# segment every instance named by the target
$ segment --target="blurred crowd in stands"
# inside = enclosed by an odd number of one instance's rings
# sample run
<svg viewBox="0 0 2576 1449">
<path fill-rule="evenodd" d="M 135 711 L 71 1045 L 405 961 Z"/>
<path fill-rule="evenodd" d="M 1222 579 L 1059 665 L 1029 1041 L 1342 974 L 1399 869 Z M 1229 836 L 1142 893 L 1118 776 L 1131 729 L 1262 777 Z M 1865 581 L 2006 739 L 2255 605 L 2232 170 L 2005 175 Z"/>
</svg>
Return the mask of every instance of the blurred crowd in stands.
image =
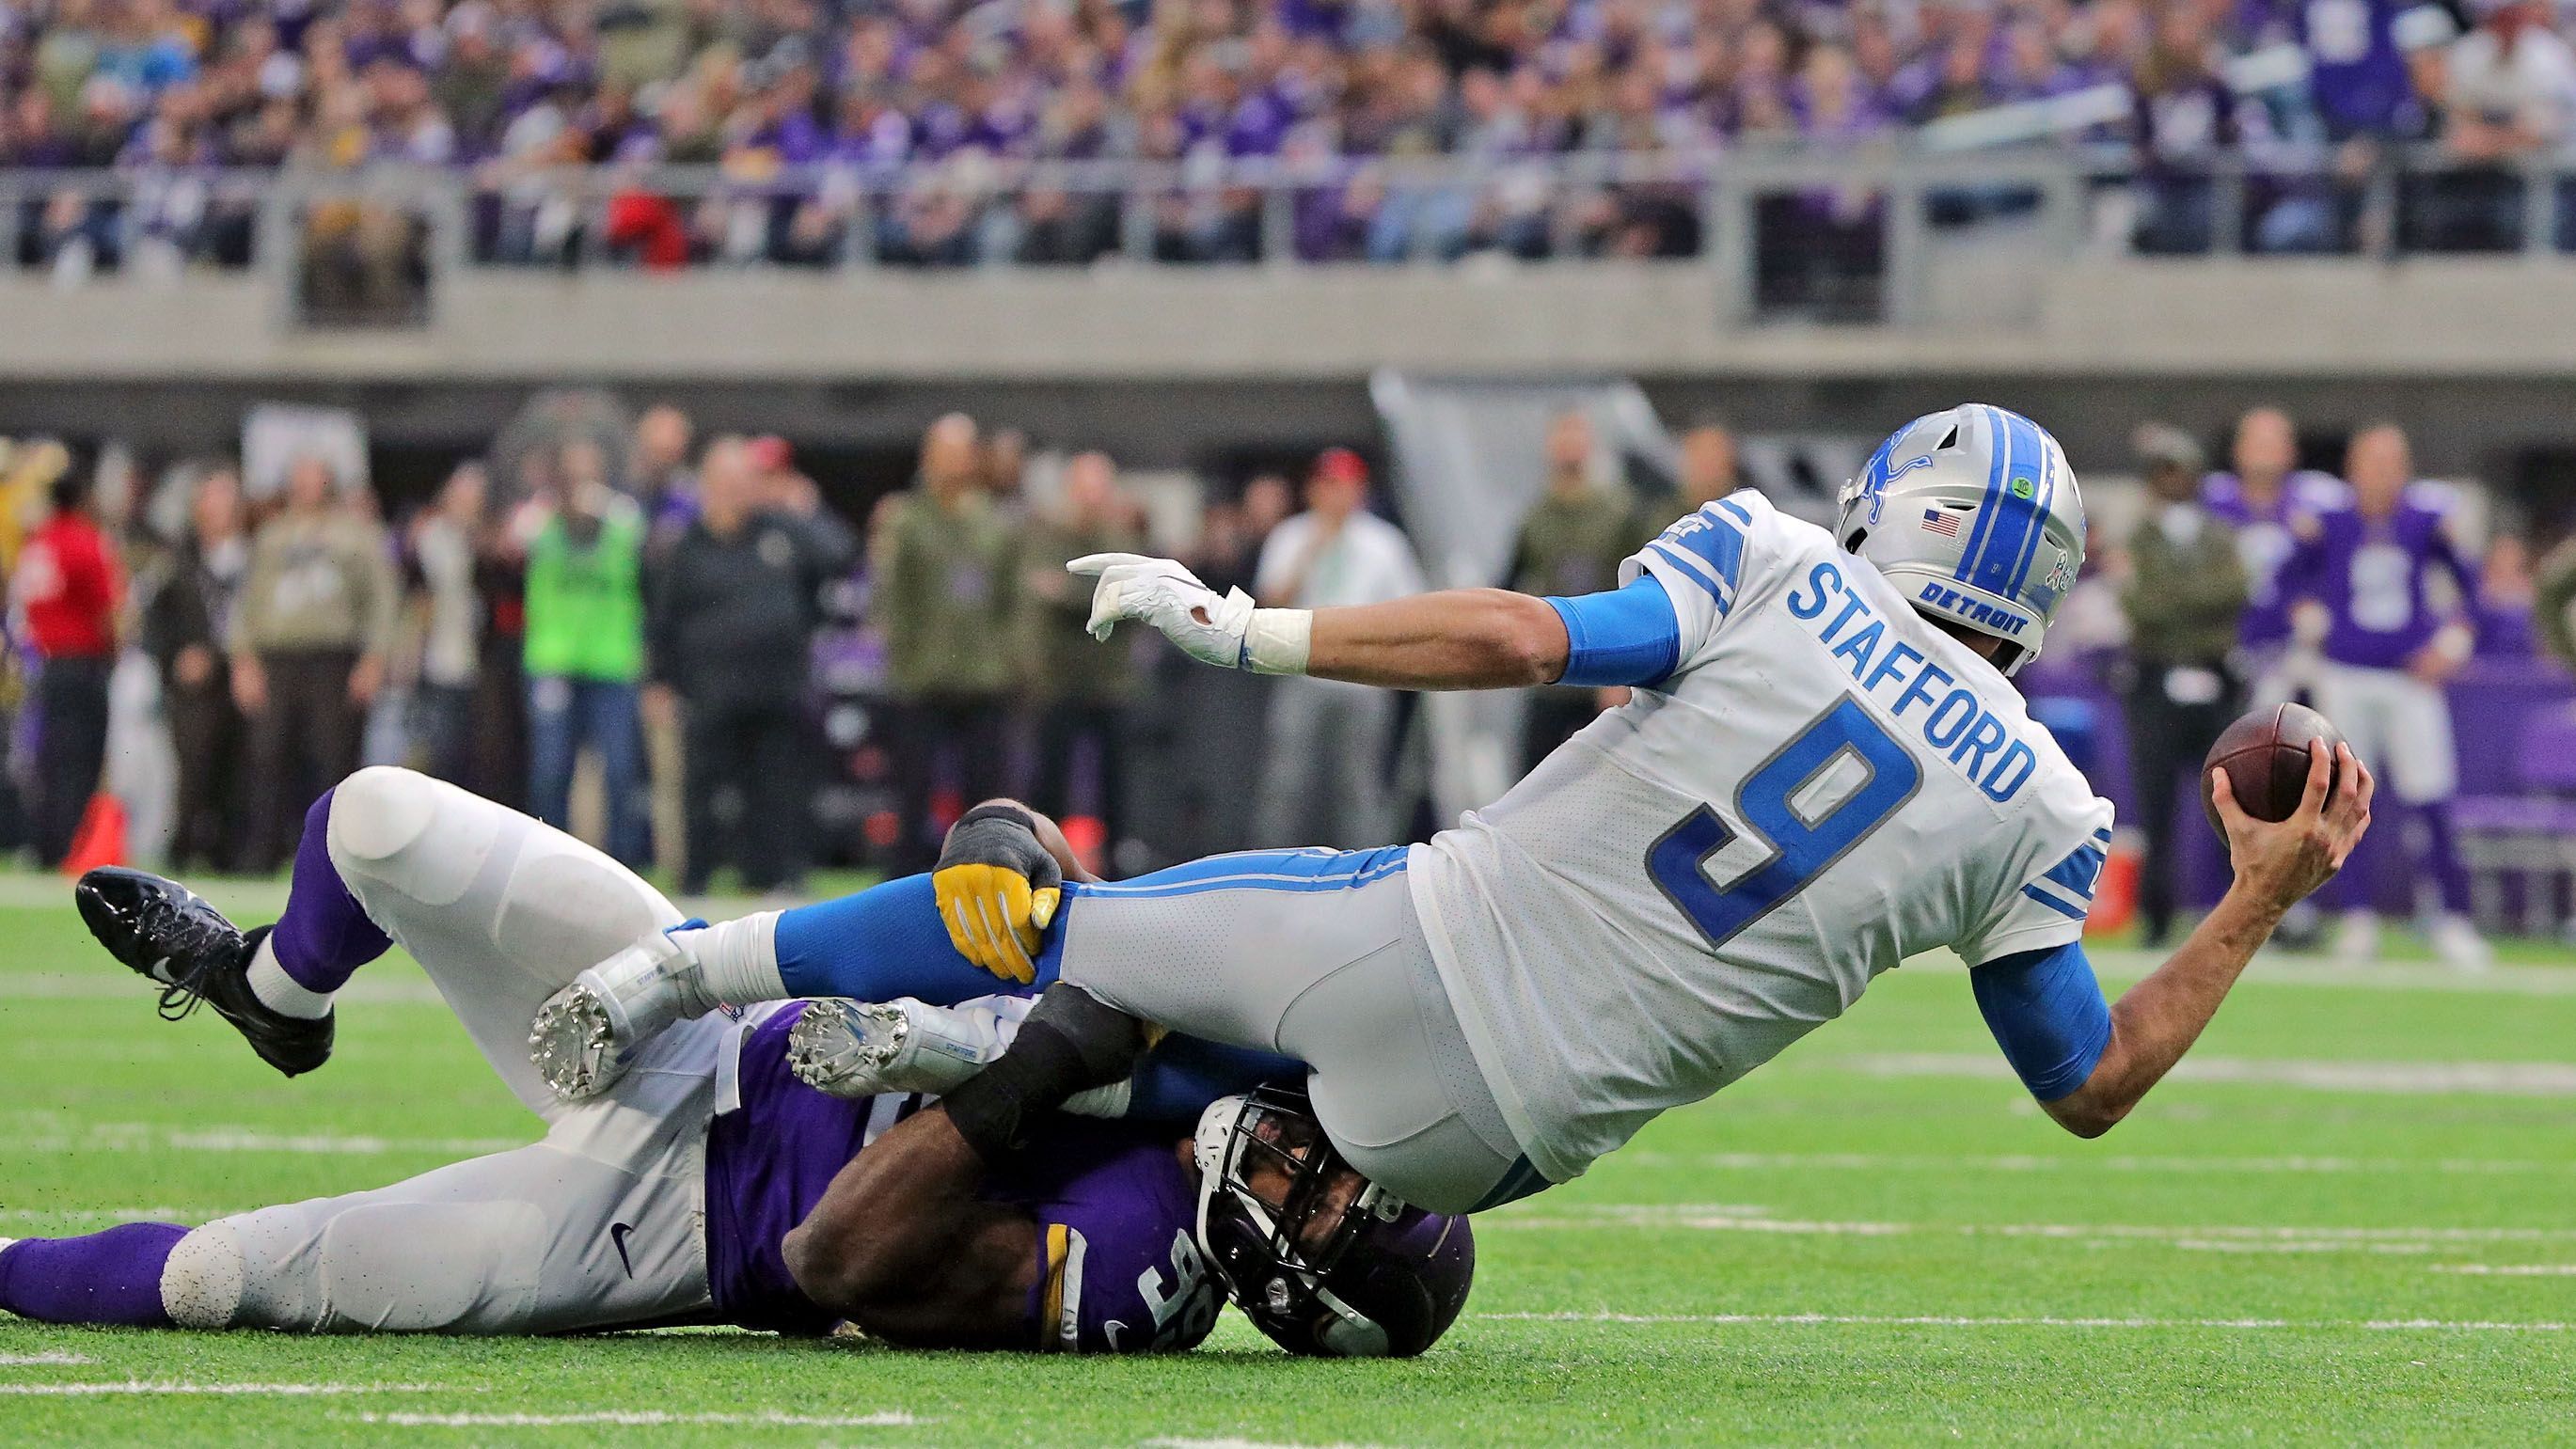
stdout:
<svg viewBox="0 0 2576 1449">
<path fill-rule="evenodd" d="M 612 406 L 509 429 L 388 526 L 370 489 L 306 453 L 262 481 L 223 459 L 175 460 L 149 478 L 29 441 L 0 456 L 0 561 L 9 565 L 14 702 L 0 833 L 51 866 L 73 853 L 103 776 L 189 869 L 264 871 L 280 866 L 308 801 L 360 762 L 406 762 L 580 831 L 685 891 L 794 892 L 816 858 L 899 871 L 926 867 L 947 819 L 980 797 L 1015 793 L 1068 820 L 1077 845 L 1118 870 L 1261 841 L 1368 846 L 1418 833 L 1420 786 L 1398 696 L 1359 687 L 1186 668 L 1152 636 L 1088 637 L 1089 587 L 1062 566 L 1092 552 L 1177 551 L 1213 586 L 1294 608 L 1373 602 L 1427 587 L 1409 536 L 1373 504 L 1371 468 L 1357 451 L 1327 448 L 1303 472 L 1180 484 L 1182 532 L 1148 530 L 1147 501 L 1101 452 L 1033 452 L 1026 438 L 950 414 L 927 427 L 911 483 L 873 500 L 821 489 L 780 437 L 696 436 L 690 417 L 665 404 L 631 415 Z M 2098 510 L 2092 560 L 2026 688 L 2096 690 L 2128 718 L 2127 773 L 2147 851 L 2142 913 L 2157 940 L 2188 896 L 2174 837 L 2183 773 L 2246 703 L 2309 697 L 2336 716 L 2428 823 L 2420 833 L 2452 923 L 2463 909 L 2445 809 L 2455 781 L 2442 685 L 2476 656 L 2576 658 L 2576 541 L 2535 562 L 2518 531 L 2490 519 L 2472 547 L 2439 485 L 2416 484 L 2402 432 L 2383 426 L 2355 433 L 2345 478 L 2303 469 L 2291 420 L 2257 408 L 2210 466 L 2193 436 L 2152 424 L 2137 434 L 2144 503 Z M 1619 562 L 1674 519 L 1745 485 L 1734 434 L 1712 422 L 1685 429 L 1649 483 L 1575 410 L 1547 429 L 1543 484 L 1494 583 L 1550 596 L 1615 588 Z M 1529 692 L 1522 755 L 1532 763 L 1625 693 L 1554 687 Z M 819 803 L 849 789 L 861 803 L 842 834 Z M 172 766 L 157 784 L 133 762 L 156 752 Z"/>
<path fill-rule="evenodd" d="M 1269 248 L 1257 196 L 1217 175 L 1225 162 L 1270 159 L 1305 167 L 1286 242 L 1309 260 L 1695 254 L 1703 221 L 1691 175 L 1562 189 L 1516 162 L 1576 152 L 1675 157 L 1699 167 L 1729 148 L 1796 145 L 1845 154 L 1944 118 L 2115 85 L 2128 103 L 2032 134 L 2126 146 L 2136 168 L 2134 241 L 2148 250 L 2206 250 L 2221 216 L 2207 169 L 2230 152 L 2254 165 L 2236 240 L 2262 250 L 2334 250 L 2362 244 L 2363 194 L 2400 144 L 2433 139 L 2462 174 L 2413 180 L 2400 214 L 2416 245 L 2469 249 L 2515 245 L 2526 216 L 2512 162 L 2561 147 L 2576 116 L 2576 62 L 2544 0 L 1903 0 L 1794 4 L 1773 0 L 922 0 L 12 0 L 0 6 L 0 169 L 118 168 L 137 184 L 116 204 L 42 187 L 15 200 L 17 261 L 62 269 L 245 261 L 258 195 L 213 179 L 226 166 L 350 174 L 380 163 L 472 168 L 481 181 L 471 248 L 485 260 L 540 264 L 602 254 L 657 268 L 710 260 L 828 265 L 860 249 L 890 264 L 1086 263 L 1121 250 L 1131 224 L 1120 194 L 1006 184 L 1017 162 L 1133 158 L 1178 163 L 1181 184 L 1142 199 L 1153 256 L 1166 261 L 1249 261 Z M 549 182 L 559 167 L 633 162 L 711 165 L 723 179 L 702 196 L 634 184 L 597 199 Z M 314 217 L 318 239 L 382 273 L 406 263 L 420 217 Z M 1873 196 L 1824 191 L 1784 199 L 1786 220 L 1826 238 L 1875 216 Z M 1434 153 L 1472 157 L 1493 168 L 1476 186 L 1392 187 L 1386 163 Z M 2307 73 L 2239 92 L 2226 77 L 2228 59 L 2277 45 L 2304 52 Z M 2033 204 L 2010 189 L 1948 197 L 1935 223 Z M 2324 148 L 2322 160 L 2286 161 L 2292 143 Z"/>
</svg>

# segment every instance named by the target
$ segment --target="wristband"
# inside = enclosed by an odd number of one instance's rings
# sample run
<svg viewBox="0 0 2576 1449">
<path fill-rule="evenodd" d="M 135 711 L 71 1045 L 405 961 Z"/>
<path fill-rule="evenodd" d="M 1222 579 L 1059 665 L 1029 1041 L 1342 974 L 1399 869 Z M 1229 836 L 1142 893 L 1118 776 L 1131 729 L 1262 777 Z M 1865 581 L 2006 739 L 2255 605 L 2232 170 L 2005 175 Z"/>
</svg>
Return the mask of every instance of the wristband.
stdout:
<svg viewBox="0 0 2576 1449">
<path fill-rule="evenodd" d="M 1268 675 L 1302 675 L 1307 673 L 1311 649 L 1313 611 L 1298 609 L 1254 609 L 1248 620 L 1239 664 L 1253 672 Z"/>
<path fill-rule="evenodd" d="M 977 805 L 962 814 L 952 826 L 952 832 L 956 827 L 987 819 L 1000 819 L 1019 825 L 1034 834 L 1036 827 L 1035 817 L 1028 809 L 1014 803 L 993 801 Z"/>
<path fill-rule="evenodd" d="M 1027 1117 L 1053 1110 L 1086 1084 L 1084 1055 L 1067 1036 L 1044 1024 L 1024 1023 L 1008 1051 L 941 1098 L 941 1104 L 967 1144 L 988 1164 L 996 1164 L 1025 1147 Z"/>
<path fill-rule="evenodd" d="M 962 1137 L 990 1164 L 1026 1145 L 1025 1119 L 1033 1113 L 1057 1110 L 1077 1092 L 1124 1081 L 1146 1047 L 1145 1025 L 1067 983 L 1058 983 L 1043 993 L 1004 1053 L 942 1099 Z"/>
</svg>

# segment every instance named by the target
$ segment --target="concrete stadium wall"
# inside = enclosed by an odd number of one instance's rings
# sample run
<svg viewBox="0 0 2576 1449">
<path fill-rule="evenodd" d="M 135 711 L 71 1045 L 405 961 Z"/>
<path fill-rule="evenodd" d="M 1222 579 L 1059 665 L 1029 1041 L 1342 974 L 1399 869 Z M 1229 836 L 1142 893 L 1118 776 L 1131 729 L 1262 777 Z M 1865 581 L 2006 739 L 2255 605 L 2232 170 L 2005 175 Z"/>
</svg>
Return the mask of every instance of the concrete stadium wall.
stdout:
<svg viewBox="0 0 2576 1449">
<path fill-rule="evenodd" d="M 1142 462 L 1185 462 L 1213 442 L 1290 444 L 1373 433 L 1364 380 L 1378 366 L 1470 374 L 1613 374 L 1640 377 L 1670 417 L 1718 411 L 1749 427 L 1876 431 L 1893 415 L 1977 394 L 2048 416 L 2080 459 L 2110 460 L 2140 415 L 2212 427 L 2254 395 L 2280 399 L 2329 424 L 2389 413 L 2421 429 L 2428 467 L 2479 468 L 2499 449 L 2576 440 L 2576 268 L 2513 259 L 2410 262 L 2090 259 L 2049 265 L 2036 256 L 1936 252 L 1919 293 L 1941 324 L 1881 329 L 1748 324 L 1735 314 L 1720 269 L 1700 264 L 1230 271 L 1121 268 L 1085 273 L 584 275 L 458 270 L 443 275 L 431 325 L 415 332 L 318 333 L 287 328 L 271 284 L 257 276 L 60 290 L 22 278 L 0 282 L 0 430 L 39 427 L 197 447 L 227 438 L 244 401 L 281 397 L 357 405 L 382 437 L 462 444 L 497 424 L 533 384 L 581 380 L 690 397 L 713 422 L 853 443 L 897 443 L 943 407 L 964 406 L 1057 438 L 1103 442 Z"/>
</svg>

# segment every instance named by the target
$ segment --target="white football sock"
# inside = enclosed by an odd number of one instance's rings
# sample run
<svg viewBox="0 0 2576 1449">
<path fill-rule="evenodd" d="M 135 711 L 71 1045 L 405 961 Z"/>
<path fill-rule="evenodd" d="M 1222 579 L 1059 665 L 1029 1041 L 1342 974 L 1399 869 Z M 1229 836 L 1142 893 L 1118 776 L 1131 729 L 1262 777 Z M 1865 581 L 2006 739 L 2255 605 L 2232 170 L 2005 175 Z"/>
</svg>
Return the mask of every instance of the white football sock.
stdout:
<svg viewBox="0 0 2576 1449">
<path fill-rule="evenodd" d="M 265 1005 L 286 1016 L 311 1020 L 329 1016 L 333 1009 L 333 993 L 315 992 L 293 979 L 277 960 L 272 945 L 273 938 L 264 935 L 247 970 L 247 977 L 254 996 Z"/>
<path fill-rule="evenodd" d="M 737 1006 L 784 999 L 791 995 L 782 980 L 776 954 L 775 930 L 781 911 L 772 910 L 698 929 L 672 931 L 672 940 L 693 954 L 700 966 L 700 991 L 715 1002 Z"/>
</svg>

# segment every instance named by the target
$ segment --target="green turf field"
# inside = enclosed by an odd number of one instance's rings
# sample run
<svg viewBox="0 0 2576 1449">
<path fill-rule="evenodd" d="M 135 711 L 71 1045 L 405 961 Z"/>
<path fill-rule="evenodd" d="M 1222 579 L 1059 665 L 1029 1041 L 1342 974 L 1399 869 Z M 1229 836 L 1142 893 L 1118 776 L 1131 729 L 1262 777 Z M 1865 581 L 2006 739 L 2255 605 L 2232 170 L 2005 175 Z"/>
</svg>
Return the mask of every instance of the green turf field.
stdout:
<svg viewBox="0 0 2576 1449">
<path fill-rule="evenodd" d="M 675 1333 L 548 1341 L 371 1340 L 53 1330 L 0 1318 L 0 1443 L 614 1443 L 1350 1445 L 1762 1442 L 2576 1442 L 2576 960 L 2531 946 L 2475 981 L 2404 963 L 2360 974 L 2284 957 L 2260 963 L 2177 1079 L 2103 1142 L 2077 1143 L 2046 1122 L 2001 1067 L 1958 970 L 1924 963 L 1883 980 L 1857 1010 L 1712 1103 L 1668 1116 L 1582 1181 L 1480 1220 L 1481 1278 L 1467 1318 L 1432 1355 L 1403 1365 L 1290 1361 L 1234 1319 L 1202 1353 L 1158 1363 L 918 1354 L 727 1333 Z M 138 1215 L 192 1221 L 272 1201 L 363 1187 L 536 1135 L 407 962 L 380 962 L 344 998 L 338 1059 L 294 1084 L 270 1074 L 213 1016 L 165 1026 L 142 985 L 91 949 L 50 883 L 0 880 L 0 1171 L 0 1236 L 85 1231 Z M 2134 974 L 2139 958 L 2107 952 L 2107 975 Z M 254 920 L 274 886 L 235 895 Z"/>
</svg>

